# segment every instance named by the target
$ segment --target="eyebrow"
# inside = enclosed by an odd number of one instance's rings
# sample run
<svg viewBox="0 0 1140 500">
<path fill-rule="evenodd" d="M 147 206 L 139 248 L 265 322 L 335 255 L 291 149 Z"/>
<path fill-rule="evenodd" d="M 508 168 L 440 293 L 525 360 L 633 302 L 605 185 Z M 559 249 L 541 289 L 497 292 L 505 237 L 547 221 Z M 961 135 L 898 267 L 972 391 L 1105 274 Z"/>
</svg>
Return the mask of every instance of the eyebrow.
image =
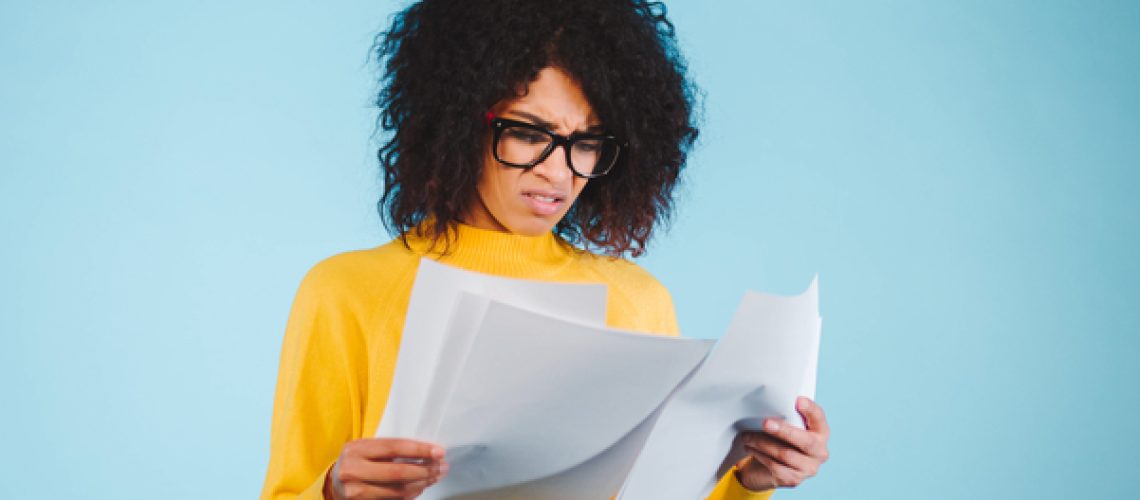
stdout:
<svg viewBox="0 0 1140 500">
<path fill-rule="evenodd" d="M 554 124 L 541 118 L 536 115 L 524 111 L 514 110 L 508 110 L 503 113 L 506 114 L 512 114 L 527 120 L 533 124 L 552 131 L 557 127 Z M 588 126 L 584 133 L 600 133 L 605 129 L 599 124 Z M 580 132 L 584 132 L 582 131 L 573 131 L 570 133 Z"/>
</svg>

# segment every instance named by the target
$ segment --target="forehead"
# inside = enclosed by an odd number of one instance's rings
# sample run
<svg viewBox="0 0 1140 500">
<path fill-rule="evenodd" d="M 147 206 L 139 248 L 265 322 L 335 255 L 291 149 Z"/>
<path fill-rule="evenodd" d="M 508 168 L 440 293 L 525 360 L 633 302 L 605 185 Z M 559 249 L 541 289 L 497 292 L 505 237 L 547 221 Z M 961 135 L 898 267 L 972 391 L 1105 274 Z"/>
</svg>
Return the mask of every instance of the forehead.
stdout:
<svg viewBox="0 0 1140 500">
<path fill-rule="evenodd" d="M 590 104 L 581 88 L 570 75 L 558 68 L 548 67 L 540 71 L 535 80 L 529 82 L 523 95 L 502 101 L 495 107 L 498 114 L 508 114 L 512 111 L 519 111 L 538 117 L 557 129 L 578 130 L 597 125 L 598 121 Z"/>
</svg>

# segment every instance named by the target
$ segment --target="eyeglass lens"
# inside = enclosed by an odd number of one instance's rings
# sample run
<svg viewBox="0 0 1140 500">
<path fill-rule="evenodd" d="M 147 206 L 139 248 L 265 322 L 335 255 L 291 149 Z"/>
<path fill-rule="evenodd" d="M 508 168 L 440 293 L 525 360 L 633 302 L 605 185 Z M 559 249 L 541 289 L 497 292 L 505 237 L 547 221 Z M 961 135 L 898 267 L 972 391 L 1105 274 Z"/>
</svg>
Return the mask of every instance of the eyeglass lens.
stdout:
<svg viewBox="0 0 1140 500">
<path fill-rule="evenodd" d="M 503 129 L 499 140 L 497 153 L 499 158 L 508 163 L 519 165 L 533 165 L 542 160 L 553 140 L 551 136 L 528 128 L 508 126 Z M 613 141 L 600 138 L 579 138 L 568 144 L 570 167 L 579 174 L 587 176 L 604 173 L 613 165 L 617 152 L 617 146 Z"/>
</svg>

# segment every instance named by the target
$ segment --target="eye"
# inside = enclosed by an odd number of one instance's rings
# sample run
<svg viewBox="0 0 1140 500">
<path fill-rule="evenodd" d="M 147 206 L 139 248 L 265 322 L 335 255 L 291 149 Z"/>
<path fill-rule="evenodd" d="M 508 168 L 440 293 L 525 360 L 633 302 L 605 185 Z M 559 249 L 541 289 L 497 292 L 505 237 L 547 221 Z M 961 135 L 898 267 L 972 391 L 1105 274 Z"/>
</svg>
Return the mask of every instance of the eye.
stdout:
<svg viewBox="0 0 1140 500">
<path fill-rule="evenodd" d="M 577 141 L 574 146 L 575 150 L 582 153 L 596 153 L 602 149 L 602 141 L 592 139 L 590 140 L 585 140 Z"/>
<path fill-rule="evenodd" d="M 508 128 L 503 131 L 505 138 L 510 140 L 517 141 L 529 144 L 541 144 L 549 142 L 549 137 L 536 131 L 522 128 Z"/>
</svg>

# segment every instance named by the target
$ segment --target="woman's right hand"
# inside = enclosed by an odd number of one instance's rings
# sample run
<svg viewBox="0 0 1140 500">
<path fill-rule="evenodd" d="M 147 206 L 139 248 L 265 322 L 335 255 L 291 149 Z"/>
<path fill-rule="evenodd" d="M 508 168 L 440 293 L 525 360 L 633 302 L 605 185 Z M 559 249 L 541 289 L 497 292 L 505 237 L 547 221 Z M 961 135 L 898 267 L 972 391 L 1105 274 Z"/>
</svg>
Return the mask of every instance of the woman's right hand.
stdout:
<svg viewBox="0 0 1140 500">
<path fill-rule="evenodd" d="M 385 438 L 368 438 L 348 442 L 326 478 L 323 492 L 326 499 L 335 500 L 397 500 L 415 499 L 426 488 L 437 482 L 446 474 L 448 466 L 444 458 L 445 452 L 442 447 L 429 443 L 405 439 Z"/>
</svg>

